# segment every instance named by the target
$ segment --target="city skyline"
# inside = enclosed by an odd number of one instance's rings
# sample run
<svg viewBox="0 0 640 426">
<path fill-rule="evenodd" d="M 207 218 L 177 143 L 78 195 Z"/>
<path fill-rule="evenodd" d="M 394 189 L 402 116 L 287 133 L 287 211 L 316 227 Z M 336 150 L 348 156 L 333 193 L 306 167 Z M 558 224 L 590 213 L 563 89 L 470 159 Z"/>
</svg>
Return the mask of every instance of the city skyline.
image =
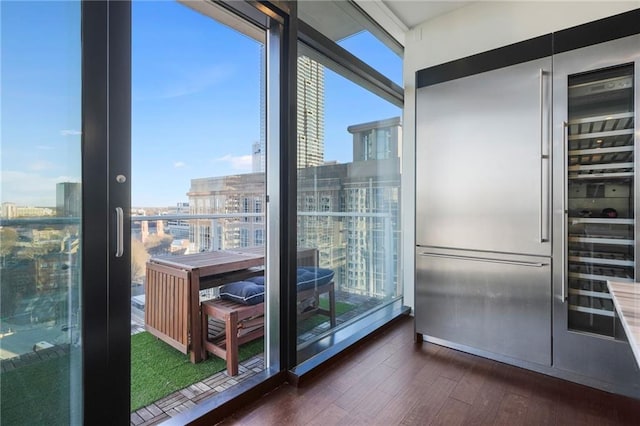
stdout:
<svg viewBox="0 0 640 426">
<path fill-rule="evenodd" d="M 191 178 L 251 173 L 252 145 L 260 140 L 260 43 L 178 3 L 170 2 L 133 2 L 132 79 L 132 205 L 139 207 L 163 207 L 186 201 Z M 3 5 L 2 32 L 24 36 L 2 38 L 3 72 L 1 78 L 3 98 L 2 123 L 2 176 L 1 201 L 23 206 L 55 207 L 56 185 L 63 182 L 81 182 L 81 94 L 80 39 L 60 50 L 60 39 L 69 39 L 64 23 L 77 17 L 71 4 L 66 12 L 46 4 L 38 10 L 17 7 L 10 2 Z M 398 108 L 380 101 L 373 103 L 368 99 L 375 96 L 325 67 L 325 161 L 351 161 L 349 125 L 398 115 Z M 339 43 L 357 51 L 375 51 L 373 37 L 365 33 L 344 40 Z M 401 59 L 396 56 L 397 67 L 386 57 L 375 66 L 396 81 L 401 80 Z M 50 41 L 35 37 L 27 29 L 33 26 L 41 27 L 51 35 Z M 21 53 L 26 50 L 40 52 L 24 60 Z M 58 46 L 49 51 L 43 43 Z"/>
</svg>

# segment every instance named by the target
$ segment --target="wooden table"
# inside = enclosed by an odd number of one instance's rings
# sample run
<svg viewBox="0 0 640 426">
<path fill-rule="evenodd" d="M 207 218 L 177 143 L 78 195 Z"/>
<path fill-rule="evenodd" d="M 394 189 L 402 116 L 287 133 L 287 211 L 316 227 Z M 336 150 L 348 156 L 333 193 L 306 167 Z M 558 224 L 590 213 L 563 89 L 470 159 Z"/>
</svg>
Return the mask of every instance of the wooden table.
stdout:
<svg viewBox="0 0 640 426">
<path fill-rule="evenodd" d="M 207 252 L 193 254 L 154 258 L 147 262 L 145 289 L 145 327 L 147 331 L 184 353 L 189 355 L 193 363 L 203 360 L 201 335 L 200 290 L 222 285 L 229 282 L 240 280 L 263 273 L 262 268 L 264 264 L 264 247 Z"/>
<path fill-rule="evenodd" d="M 204 359 L 202 336 L 200 290 L 220 286 L 227 283 L 241 280 L 264 273 L 265 247 L 256 247 L 153 258 L 146 264 L 145 299 L 145 328 L 149 332 L 185 354 L 190 354 L 191 362 L 198 362 Z M 318 265 L 318 249 L 300 248 L 297 253 L 297 260 L 300 265 Z"/>
<path fill-rule="evenodd" d="M 615 305 L 618 315 L 623 326 L 634 355 L 639 366 L 640 366 L 640 283 L 625 283 L 612 281 L 608 281 L 607 284 Z"/>
</svg>

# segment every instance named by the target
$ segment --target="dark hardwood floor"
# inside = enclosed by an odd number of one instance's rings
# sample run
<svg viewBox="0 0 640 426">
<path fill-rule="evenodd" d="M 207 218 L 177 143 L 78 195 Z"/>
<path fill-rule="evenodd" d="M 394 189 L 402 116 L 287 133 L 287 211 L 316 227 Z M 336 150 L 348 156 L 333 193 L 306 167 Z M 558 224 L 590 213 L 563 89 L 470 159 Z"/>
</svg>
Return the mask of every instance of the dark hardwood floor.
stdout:
<svg viewBox="0 0 640 426">
<path fill-rule="evenodd" d="M 617 396 L 601 391 L 427 343 L 414 343 L 413 320 L 407 317 L 399 320 L 385 331 L 361 344 L 357 348 L 334 362 L 326 369 L 297 388 L 290 385 L 284 385 L 226 420 L 221 424 L 260 425 L 464 425 L 475 424 L 498 425 L 640 425 L 640 400 Z"/>
</svg>

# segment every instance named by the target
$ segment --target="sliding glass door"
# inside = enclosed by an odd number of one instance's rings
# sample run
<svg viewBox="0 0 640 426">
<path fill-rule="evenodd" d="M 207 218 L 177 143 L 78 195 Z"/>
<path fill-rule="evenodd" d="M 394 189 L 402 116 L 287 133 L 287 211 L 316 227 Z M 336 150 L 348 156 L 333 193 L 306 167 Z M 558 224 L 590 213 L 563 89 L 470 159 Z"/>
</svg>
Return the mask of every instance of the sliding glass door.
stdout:
<svg viewBox="0 0 640 426">
<path fill-rule="evenodd" d="M 333 41 L 306 37 L 298 46 L 298 25 L 311 32 L 297 17 L 297 2 L 115 1 L 0 1 L 2 75 L 0 217 L 0 292 L 1 424 L 134 424 L 171 418 L 177 423 L 187 423 L 205 415 L 230 399 L 333 346 L 333 336 L 352 334 L 356 321 L 389 304 L 402 302 L 398 277 L 400 144 L 401 89 L 391 83 L 367 87 L 359 61 L 332 58 Z M 170 264 L 176 256 L 206 255 L 216 252 L 261 256 L 262 270 L 251 269 L 252 289 L 263 284 L 264 309 L 239 328 L 261 329 L 263 335 L 246 342 L 250 350 L 240 348 L 238 374 L 229 369 L 229 362 L 217 359 L 214 370 L 192 373 L 215 363 L 211 344 L 226 340 L 221 324 L 200 315 L 203 304 L 218 304 L 220 277 L 207 277 L 188 291 L 186 308 L 173 313 L 160 308 L 164 340 L 143 333 L 161 326 L 150 315 L 154 302 L 176 300 L 178 294 L 169 292 L 150 300 L 149 264 Z M 171 361 L 177 353 L 183 368 L 179 374 Z M 343 68 L 358 65 L 343 77 Z M 148 352 L 147 340 L 159 350 Z"/>
<path fill-rule="evenodd" d="M 131 422 L 162 421 L 215 398 L 221 398 L 265 369 L 264 342 L 264 317 L 266 221 L 266 143 L 265 30 L 213 4 L 204 2 L 134 1 L 132 5 L 132 178 L 131 276 Z M 225 322 L 219 313 L 226 308 L 240 313 L 243 306 L 252 312 L 251 317 L 238 319 L 238 346 L 230 345 Z M 243 253 L 256 255 L 252 270 L 230 261 Z M 218 267 L 229 273 L 221 275 L 213 265 L 225 261 Z M 230 354 L 237 346 L 238 354 L 235 361 Z"/>
<path fill-rule="evenodd" d="M 128 348 L 117 344 L 123 329 L 128 337 L 129 317 L 117 300 L 118 282 L 128 274 L 127 249 L 118 231 L 126 227 L 124 211 L 128 211 L 129 94 L 128 51 L 128 3 L 68 1 L 36 2 L 3 1 L 0 5 L 2 71 L 0 85 L 2 94 L 1 133 L 2 146 L 0 195 L 2 206 L 0 221 L 0 386 L 1 404 L 0 421 L 2 425 L 121 423 L 128 421 L 127 410 L 118 410 L 118 395 L 112 392 L 128 374 L 122 374 L 122 359 L 127 359 Z"/>
</svg>

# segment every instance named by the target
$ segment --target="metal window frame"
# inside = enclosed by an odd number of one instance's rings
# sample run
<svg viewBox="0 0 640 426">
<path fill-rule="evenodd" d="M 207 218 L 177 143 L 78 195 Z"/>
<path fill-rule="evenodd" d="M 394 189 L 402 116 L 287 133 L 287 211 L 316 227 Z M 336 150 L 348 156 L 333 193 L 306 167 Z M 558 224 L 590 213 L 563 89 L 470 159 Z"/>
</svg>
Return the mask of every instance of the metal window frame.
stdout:
<svg viewBox="0 0 640 426">
<path fill-rule="evenodd" d="M 298 21 L 299 27 L 299 32 L 298 36 L 301 43 L 300 53 L 310 57 L 366 89 L 399 107 L 404 108 L 404 89 L 387 77 L 334 42 L 312 27 L 302 21 Z"/>
<path fill-rule="evenodd" d="M 267 172 L 267 253 L 277 253 L 268 257 L 268 268 L 267 295 L 268 302 L 266 334 L 269 346 L 267 364 L 272 370 L 285 371 L 296 365 L 296 292 L 289 284 L 295 281 L 297 246 L 296 242 L 297 150 L 296 138 L 297 108 L 297 2 L 289 2 L 284 5 L 271 3 L 260 3 L 260 7 L 266 8 L 280 19 L 272 19 L 267 41 Z"/>
<path fill-rule="evenodd" d="M 377 38 L 385 45 L 401 58 L 404 56 L 404 46 L 393 36 L 360 7 L 354 0 L 347 0 L 347 2 L 357 13 L 358 18 L 355 19 L 364 26 L 364 28 Z"/>
</svg>

